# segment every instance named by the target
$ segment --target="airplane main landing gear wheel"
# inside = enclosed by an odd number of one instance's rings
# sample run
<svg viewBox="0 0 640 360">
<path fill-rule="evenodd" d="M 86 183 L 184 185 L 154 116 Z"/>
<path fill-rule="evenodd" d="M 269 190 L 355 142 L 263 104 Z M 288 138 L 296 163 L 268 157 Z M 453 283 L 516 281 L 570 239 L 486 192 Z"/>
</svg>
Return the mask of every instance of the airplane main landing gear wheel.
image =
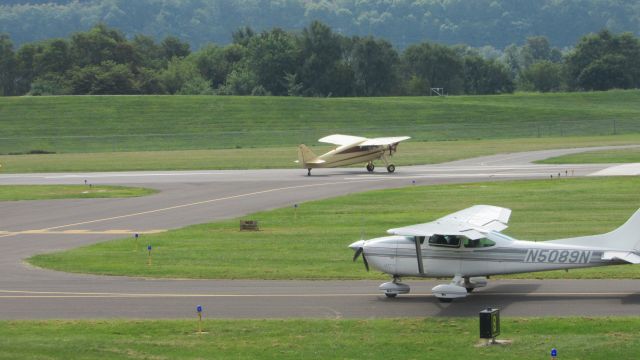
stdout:
<svg viewBox="0 0 640 360">
<path fill-rule="evenodd" d="M 395 170 L 395 166 L 392 164 L 391 164 L 387 166 L 387 170 L 389 173 L 393 173 Z"/>
<path fill-rule="evenodd" d="M 453 298 L 438 298 L 438 300 L 442 303 L 451 303 L 453 300 Z"/>
<path fill-rule="evenodd" d="M 466 287 L 467 294 L 468 293 L 472 293 L 474 291 L 474 287 Z"/>
<path fill-rule="evenodd" d="M 395 293 L 385 293 L 385 296 L 388 298 L 394 298 L 399 294 Z"/>
<path fill-rule="evenodd" d="M 375 167 L 373 163 L 368 163 L 370 164 L 367 164 L 366 168 L 368 172 L 373 172 L 375 168 Z"/>
</svg>

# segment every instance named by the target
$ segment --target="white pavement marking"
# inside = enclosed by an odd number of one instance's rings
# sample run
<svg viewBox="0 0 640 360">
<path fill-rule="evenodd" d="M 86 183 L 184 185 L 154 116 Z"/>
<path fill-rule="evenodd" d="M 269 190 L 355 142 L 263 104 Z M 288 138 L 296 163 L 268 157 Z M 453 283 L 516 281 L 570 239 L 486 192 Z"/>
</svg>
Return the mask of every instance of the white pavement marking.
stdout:
<svg viewBox="0 0 640 360">
<path fill-rule="evenodd" d="M 350 180 L 361 179 L 364 177 L 371 179 L 384 180 L 413 179 L 424 178 L 471 178 L 494 177 L 503 177 L 508 178 L 512 177 L 533 176 L 548 177 L 550 173 L 511 173 L 507 174 L 503 173 L 485 173 L 463 174 L 454 174 L 450 173 L 446 174 L 428 174 L 411 176 L 411 175 L 402 176 L 394 175 L 356 175 L 356 177 L 347 177 L 343 180 Z"/>
<path fill-rule="evenodd" d="M 626 164 L 614 166 L 609 167 L 604 169 L 588 175 L 589 176 L 636 176 L 640 175 L 640 163 L 629 163 L 631 164 Z"/>
<path fill-rule="evenodd" d="M 147 177 L 170 176 L 182 176 L 205 175 L 233 175 L 232 173 L 218 172 L 193 172 L 191 173 L 121 173 L 123 174 L 113 173 L 89 174 L 80 174 L 58 175 L 42 176 L 42 178 L 47 179 L 56 179 L 79 178 L 100 178 L 123 177 Z"/>
<path fill-rule="evenodd" d="M 0 237 L 26 234 L 33 235 L 100 235 L 104 234 L 121 235 L 127 235 L 138 234 L 145 235 L 166 232 L 168 229 L 163 229 L 141 230 L 142 231 L 120 229 L 106 230 L 98 230 L 76 229 L 57 231 L 52 231 L 44 229 L 40 230 L 33 230 L 11 231 L 0 231 Z"/>
<path fill-rule="evenodd" d="M 344 181 L 313 184 L 298 185 L 271 189 L 235 195 L 219 198 L 184 204 L 151 210 L 111 217 L 63 225 L 38 230 L 26 231 L 22 233 L 41 233 L 44 231 L 50 231 L 74 226 L 78 226 L 106 221 L 126 218 L 154 213 L 172 210 L 215 202 L 259 195 L 273 192 L 296 189 L 346 184 L 360 183 L 381 180 L 379 179 L 357 179 L 357 181 Z M 0 234 L 0 238 L 3 237 L 14 236 L 10 233 L 8 234 Z"/>
</svg>

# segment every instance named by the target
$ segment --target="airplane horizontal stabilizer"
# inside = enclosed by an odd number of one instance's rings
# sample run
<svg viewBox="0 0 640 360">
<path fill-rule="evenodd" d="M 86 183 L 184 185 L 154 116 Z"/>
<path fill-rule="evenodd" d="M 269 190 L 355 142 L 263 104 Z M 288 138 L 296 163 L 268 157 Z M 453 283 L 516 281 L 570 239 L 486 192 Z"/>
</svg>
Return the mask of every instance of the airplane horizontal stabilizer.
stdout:
<svg viewBox="0 0 640 360">
<path fill-rule="evenodd" d="M 628 263 L 635 264 L 640 264 L 640 256 L 631 252 L 613 251 L 605 251 L 602 256 L 602 260 L 619 260 L 624 261 Z"/>
</svg>

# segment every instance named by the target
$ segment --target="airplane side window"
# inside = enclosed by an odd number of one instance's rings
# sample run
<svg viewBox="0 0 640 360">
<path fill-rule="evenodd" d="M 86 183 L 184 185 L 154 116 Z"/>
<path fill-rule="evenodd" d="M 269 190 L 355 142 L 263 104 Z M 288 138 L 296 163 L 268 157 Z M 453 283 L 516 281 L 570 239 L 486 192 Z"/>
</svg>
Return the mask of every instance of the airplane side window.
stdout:
<svg viewBox="0 0 640 360">
<path fill-rule="evenodd" d="M 455 247 L 459 247 L 460 245 L 460 239 L 458 236 L 452 235 L 439 235 L 435 234 L 437 235 L 432 235 L 429 239 L 429 244 L 432 246 Z"/>
<path fill-rule="evenodd" d="M 480 238 L 480 246 L 483 247 L 490 247 L 495 245 L 496 243 L 493 241 L 486 238 L 482 238 L 481 240 Z"/>
<path fill-rule="evenodd" d="M 483 238 L 479 239 L 474 239 L 476 240 L 466 239 L 464 242 L 464 247 L 467 248 L 475 248 L 486 247 L 490 247 L 495 245 L 495 242 L 492 241 L 486 238 Z"/>
</svg>

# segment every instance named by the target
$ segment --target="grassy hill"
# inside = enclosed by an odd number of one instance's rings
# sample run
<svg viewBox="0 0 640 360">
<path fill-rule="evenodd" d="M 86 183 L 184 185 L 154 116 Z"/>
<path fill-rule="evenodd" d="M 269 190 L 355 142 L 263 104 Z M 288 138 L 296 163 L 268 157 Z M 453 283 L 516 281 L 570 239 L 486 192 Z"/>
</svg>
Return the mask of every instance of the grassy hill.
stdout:
<svg viewBox="0 0 640 360">
<path fill-rule="evenodd" d="M 523 94 L 492 96 L 369 98 L 218 97 L 214 96 L 92 96 L 70 97 L 24 97 L 0 98 L 0 154 L 25 153 L 36 150 L 64 153 L 211 149 L 288 146 L 300 143 L 315 143 L 319 137 L 332 133 L 343 133 L 370 136 L 393 135 L 411 135 L 415 141 L 459 140 L 583 136 L 640 133 L 640 91 L 612 91 L 606 92 L 544 94 Z"/>
</svg>

